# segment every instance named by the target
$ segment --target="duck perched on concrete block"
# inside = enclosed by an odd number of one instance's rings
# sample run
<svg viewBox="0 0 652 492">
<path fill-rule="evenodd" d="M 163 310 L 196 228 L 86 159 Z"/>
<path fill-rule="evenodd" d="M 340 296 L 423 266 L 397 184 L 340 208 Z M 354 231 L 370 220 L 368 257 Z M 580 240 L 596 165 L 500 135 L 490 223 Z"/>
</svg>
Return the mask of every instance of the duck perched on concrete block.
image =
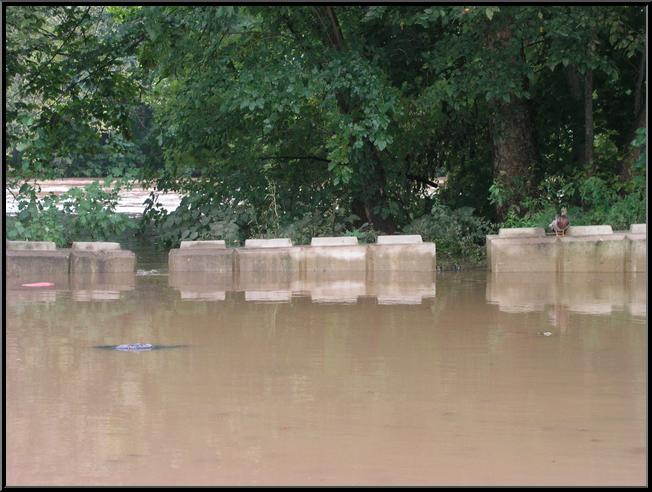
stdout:
<svg viewBox="0 0 652 492">
<path fill-rule="evenodd" d="M 569 220 L 567 216 L 567 208 L 562 208 L 560 213 L 558 213 L 553 221 L 549 225 L 550 229 L 554 231 L 557 237 L 561 236 L 563 237 L 570 224 Z"/>
</svg>

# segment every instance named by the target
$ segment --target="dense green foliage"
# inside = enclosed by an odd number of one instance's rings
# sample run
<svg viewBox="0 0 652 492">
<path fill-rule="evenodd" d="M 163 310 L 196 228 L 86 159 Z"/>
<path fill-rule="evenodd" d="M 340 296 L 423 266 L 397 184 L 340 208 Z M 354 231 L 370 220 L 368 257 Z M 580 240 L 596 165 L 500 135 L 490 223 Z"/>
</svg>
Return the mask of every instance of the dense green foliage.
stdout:
<svg viewBox="0 0 652 492">
<path fill-rule="evenodd" d="M 352 234 L 367 242 L 379 233 L 414 232 L 436 242 L 443 257 L 481 260 L 484 236 L 498 226 L 547 225 L 561 206 L 567 206 L 572 224 L 609 223 L 619 229 L 646 219 L 644 132 L 634 133 L 645 125 L 645 12 L 642 6 L 240 6 L 13 6 L 6 8 L 7 147 L 8 185 L 17 188 L 35 178 L 66 176 L 121 176 L 154 184 L 159 191 L 176 190 L 186 195 L 179 208 L 170 214 L 157 205 L 155 192 L 148 202 L 140 230 L 154 230 L 162 243 L 172 246 L 184 239 L 220 238 L 235 246 L 248 237 L 288 236 L 301 245 L 313 236 Z M 57 226 L 56 198 L 40 199 L 23 187 L 20 214 L 7 231 L 11 237 L 39 238 L 56 237 L 60 243 L 92 230 L 100 237 L 125 225 L 93 190 L 72 198 L 90 226 L 75 228 Z M 447 176 L 446 186 L 434 193 L 437 177 Z"/>
</svg>

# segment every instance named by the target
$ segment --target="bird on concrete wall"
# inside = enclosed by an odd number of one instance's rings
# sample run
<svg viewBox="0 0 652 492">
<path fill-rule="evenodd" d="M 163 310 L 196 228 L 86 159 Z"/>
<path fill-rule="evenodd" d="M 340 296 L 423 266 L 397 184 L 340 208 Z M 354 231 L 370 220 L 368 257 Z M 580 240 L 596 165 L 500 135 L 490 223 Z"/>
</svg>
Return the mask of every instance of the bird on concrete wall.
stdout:
<svg viewBox="0 0 652 492">
<path fill-rule="evenodd" d="M 562 208 L 560 213 L 558 213 L 553 221 L 549 224 L 549 228 L 554 231 L 557 237 L 561 236 L 563 237 L 570 224 L 569 220 L 567 216 L 567 208 Z"/>
</svg>

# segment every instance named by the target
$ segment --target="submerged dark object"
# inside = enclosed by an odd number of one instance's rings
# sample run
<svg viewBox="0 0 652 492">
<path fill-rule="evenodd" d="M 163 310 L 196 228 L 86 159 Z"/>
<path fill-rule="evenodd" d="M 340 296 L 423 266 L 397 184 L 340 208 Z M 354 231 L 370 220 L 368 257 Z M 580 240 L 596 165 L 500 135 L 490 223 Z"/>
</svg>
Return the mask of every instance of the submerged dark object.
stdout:
<svg viewBox="0 0 652 492">
<path fill-rule="evenodd" d="M 146 343 L 134 343 L 132 344 L 111 345 L 99 346 L 94 347 L 96 348 L 114 350 L 122 351 L 127 352 L 140 352 L 163 349 L 175 348 L 184 347 L 184 345 L 157 345 Z"/>
</svg>

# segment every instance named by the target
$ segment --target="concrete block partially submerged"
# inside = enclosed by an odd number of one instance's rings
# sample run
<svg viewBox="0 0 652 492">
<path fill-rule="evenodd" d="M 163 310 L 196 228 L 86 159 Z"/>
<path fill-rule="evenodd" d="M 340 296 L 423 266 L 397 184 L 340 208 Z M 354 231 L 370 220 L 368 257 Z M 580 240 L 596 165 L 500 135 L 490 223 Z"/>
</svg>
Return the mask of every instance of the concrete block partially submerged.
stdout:
<svg viewBox="0 0 652 492">
<path fill-rule="evenodd" d="M 177 249 L 170 250 L 168 256 L 169 270 L 172 272 L 209 272 L 227 274 L 231 274 L 233 270 L 233 262 L 234 250 L 213 245 L 204 247 L 194 246 L 188 246 Z"/>
<path fill-rule="evenodd" d="M 436 249 L 434 243 L 415 243 L 410 244 L 404 243 L 388 244 L 371 244 L 367 245 L 368 271 L 400 271 L 427 272 L 434 271 L 436 258 Z"/>
<path fill-rule="evenodd" d="M 491 240 L 490 267 L 491 271 L 496 272 L 554 272 L 558 270 L 559 250 L 557 246 L 557 238 L 553 237 L 529 238 L 495 238 Z"/>
<path fill-rule="evenodd" d="M 235 264 L 239 272 L 268 272 L 287 273 L 299 270 L 301 258 L 301 248 L 295 248 L 275 246 L 271 246 L 255 247 L 251 246 L 234 250 L 235 254 Z"/>
<path fill-rule="evenodd" d="M 70 274 L 77 274 L 115 273 L 130 272 L 135 272 L 136 257 L 133 252 L 125 250 L 117 250 L 113 249 L 105 250 L 101 249 L 97 250 L 86 250 L 71 250 L 70 259 Z"/>
<path fill-rule="evenodd" d="M 564 272 L 625 272 L 625 262 L 629 245 L 623 234 L 608 234 L 606 235 L 591 235 L 591 239 L 584 237 L 566 237 L 559 241 L 561 252 L 561 263 L 559 271 Z"/>
<path fill-rule="evenodd" d="M 361 245 L 355 246 L 313 246 L 301 248 L 301 261 L 304 269 L 308 272 L 351 271 L 365 271 L 367 267 L 367 246 Z"/>
<path fill-rule="evenodd" d="M 69 271 L 69 267 L 70 249 L 61 249 L 59 250 L 7 250 L 5 253 L 6 267 L 5 276 L 10 277 L 23 277 L 38 278 L 44 281 L 48 281 L 51 276 L 68 275 Z"/>
<path fill-rule="evenodd" d="M 569 272 L 607 272 L 646 271 L 646 234 L 626 232 L 614 233 L 610 225 L 570 227 L 565 237 L 526 237 L 506 232 L 501 235 L 487 235 L 487 256 L 489 268 L 492 272 L 555 272 L 560 273 Z M 629 231 L 642 231 L 641 225 L 633 225 Z"/>
</svg>

